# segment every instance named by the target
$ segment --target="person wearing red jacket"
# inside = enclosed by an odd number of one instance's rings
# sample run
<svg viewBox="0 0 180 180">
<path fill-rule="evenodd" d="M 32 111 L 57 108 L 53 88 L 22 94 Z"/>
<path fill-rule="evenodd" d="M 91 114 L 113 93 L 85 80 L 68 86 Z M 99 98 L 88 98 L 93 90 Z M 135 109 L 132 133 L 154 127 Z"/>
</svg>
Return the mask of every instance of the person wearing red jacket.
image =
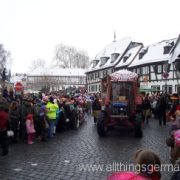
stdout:
<svg viewBox="0 0 180 180">
<path fill-rule="evenodd" d="M 8 114 L 5 110 L 3 103 L 0 103 L 0 144 L 2 148 L 2 156 L 4 156 L 8 154 L 8 143 L 7 130 L 9 125 L 8 120 Z"/>
</svg>

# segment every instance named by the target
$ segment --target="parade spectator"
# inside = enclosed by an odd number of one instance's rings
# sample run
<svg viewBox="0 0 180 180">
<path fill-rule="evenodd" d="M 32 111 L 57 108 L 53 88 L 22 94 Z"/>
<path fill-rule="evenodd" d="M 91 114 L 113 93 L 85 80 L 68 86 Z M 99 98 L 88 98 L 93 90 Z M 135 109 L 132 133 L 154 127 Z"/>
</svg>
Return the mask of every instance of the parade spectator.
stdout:
<svg viewBox="0 0 180 180">
<path fill-rule="evenodd" d="M 157 113 L 158 115 L 157 110 L 157 104 L 158 100 L 157 102 L 157 97 L 153 97 L 151 103 L 151 107 L 152 113 L 154 116 L 154 118 L 157 118 Z"/>
<path fill-rule="evenodd" d="M 108 180 L 159 180 L 161 179 L 161 175 L 160 170 L 161 163 L 160 159 L 156 153 L 150 150 L 143 149 L 136 151 L 134 158 L 135 162 L 135 166 L 138 167 L 138 171 L 136 172 L 123 172 L 113 173 L 109 178 L 108 176 Z"/>
<path fill-rule="evenodd" d="M 169 118 L 171 116 L 173 116 L 174 118 L 176 110 L 180 110 L 180 105 L 179 96 L 176 94 L 175 94 L 171 97 L 172 103 L 173 103 L 171 108 L 169 112 L 168 113 Z"/>
<path fill-rule="evenodd" d="M 161 94 L 161 95 L 157 103 L 157 107 L 158 115 L 159 123 L 160 127 L 162 125 L 162 121 L 165 126 L 166 124 L 166 114 L 167 104 L 165 95 Z"/>
<path fill-rule="evenodd" d="M 171 123 L 170 134 L 170 138 L 169 136 L 166 140 L 167 147 L 168 146 L 171 148 L 170 151 L 171 162 L 174 164 L 176 160 L 180 157 L 180 148 L 178 144 L 176 144 L 176 131 L 177 133 L 180 128 L 180 111 L 178 111 L 180 110 L 176 111 L 174 120 L 173 117 L 171 121 L 172 125 Z M 178 138 L 179 140 L 179 137 Z"/>
<path fill-rule="evenodd" d="M 46 106 L 47 111 L 47 115 L 49 124 L 48 134 L 48 138 L 52 138 L 53 136 L 54 128 L 56 120 L 56 113 L 58 109 L 59 108 L 57 104 L 54 103 L 54 99 L 51 95 L 49 99 L 49 100 Z"/>
<path fill-rule="evenodd" d="M 4 156 L 8 154 L 8 142 L 7 131 L 9 127 L 8 117 L 8 113 L 6 111 L 3 103 L 1 101 L 0 103 L 0 144 L 2 148 L 2 156 Z"/>
<path fill-rule="evenodd" d="M 6 100 L 7 98 L 8 100 L 9 94 L 6 86 L 3 91 L 3 96 Z"/>
<path fill-rule="evenodd" d="M 95 99 L 92 104 L 92 107 L 94 119 L 94 121 L 95 125 L 97 122 L 97 120 L 100 114 L 101 110 L 101 104 L 99 100 L 99 98 L 96 94 L 95 97 Z"/>
<path fill-rule="evenodd" d="M 142 104 L 143 110 L 144 120 L 147 125 L 149 123 L 149 119 L 151 112 L 151 107 L 149 97 L 149 93 L 147 93 L 143 101 L 143 106 Z"/>
<path fill-rule="evenodd" d="M 30 114 L 34 115 L 34 108 L 32 103 L 32 99 L 29 97 L 25 99 L 24 100 L 24 101 L 21 108 L 21 115 L 22 119 L 21 117 L 20 128 L 20 137 L 22 137 L 22 139 L 26 141 L 27 139 L 26 127 L 25 124 L 27 115 Z"/>
<path fill-rule="evenodd" d="M 15 143 L 17 142 L 18 131 L 18 127 L 20 118 L 20 111 L 19 109 L 16 101 L 14 101 L 10 104 L 9 113 L 9 117 L 10 127 L 13 132 L 14 132 L 14 136 L 12 138 L 12 142 Z"/>
<path fill-rule="evenodd" d="M 26 123 L 25 121 L 26 127 L 26 129 L 28 137 L 28 144 L 33 144 L 34 142 L 33 141 L 35 133 L 34 125 L 33 114 L 28 114 L 26 117 Z"/>
<path fill-rule="evenodd" d="M 175 171 L 172 176 L 170 180 L 179 180 L 180 178 L 180 157 L 175 163 L 176 167 L 178 167 L 179 171 Z"/>
<path fill-rule="evenodd" d="M 14 99 L 14 92 L 12 86 L 9 90 L 9 97 L 12 102 Z"/>
<path fill-rule="evenodd" d="M 48 101 L 45 97 L 42 101 L 40 112 L 40 119 L 41 133 L 41 141 L 47 141 L 47 134 L 49 127 L 48 121 L 46 115 L 46 111 L 47 113 L 46 106 Z"/>
</svg>

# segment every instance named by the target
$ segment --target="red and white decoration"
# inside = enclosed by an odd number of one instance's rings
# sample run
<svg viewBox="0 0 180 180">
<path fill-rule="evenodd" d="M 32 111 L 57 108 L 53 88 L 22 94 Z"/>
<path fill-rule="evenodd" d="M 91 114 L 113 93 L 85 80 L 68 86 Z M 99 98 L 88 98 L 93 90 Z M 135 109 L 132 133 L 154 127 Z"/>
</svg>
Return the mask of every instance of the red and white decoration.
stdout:
<svg viewBox="0 0 180 180">
<path fill-rule="evenodd" d="M 118 71 L 117 71 L 113 73 L 110 75 L 111 81 L 136 81 L 138 78 L 138 74 L 135 73 L 130 71 L 124 70 L 120 70 Z"/>
</svg>

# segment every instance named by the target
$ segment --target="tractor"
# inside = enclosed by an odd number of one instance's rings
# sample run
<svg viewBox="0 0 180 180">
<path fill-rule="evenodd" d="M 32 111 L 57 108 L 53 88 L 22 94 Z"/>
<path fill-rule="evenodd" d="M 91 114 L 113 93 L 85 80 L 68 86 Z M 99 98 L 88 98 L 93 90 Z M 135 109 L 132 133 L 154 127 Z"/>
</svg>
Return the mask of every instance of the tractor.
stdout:
<svg viewBox="0 0 180 180">
<path fill-rule="evenodd" d="M 139 93 L 139 86 L 138 75 L 135 73 L 130 71 L 124 70 L 119 70 L 109 75 L 101 80 L 101 88 L 102 86 L 101 96 L 103 107 L 100 115 L 97 122 L 97 131 L 100 137 L 102 137 L 107 136 L 107 132 L 115 127 L 125 127 L 128 129 L 134 130 L 134 135 L 137 137 L 142 137 L 143 134 L 142 129 L 142 124 L 143 118 L 142 107 L 140 106 L 141 102 L 141 97 Z"/>
</svg>

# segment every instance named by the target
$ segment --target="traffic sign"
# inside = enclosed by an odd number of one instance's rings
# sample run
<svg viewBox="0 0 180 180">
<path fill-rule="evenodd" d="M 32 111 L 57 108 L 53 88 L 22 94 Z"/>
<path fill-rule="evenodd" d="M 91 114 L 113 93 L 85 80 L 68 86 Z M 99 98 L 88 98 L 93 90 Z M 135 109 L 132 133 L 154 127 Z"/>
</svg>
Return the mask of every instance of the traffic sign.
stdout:
<svg viewBox="0 0 180 180">
<path fill-rule="evenodd" d="M 18 92 L 19 92 L 23 91 L 23 87 L 24 88 L 22 83 L 21 82 L 17 82 L 15 85 L 15 91 Z"/>
<path fill-rule="evenodd" d="M 169 73 L 167 72 L 163 72 L 162 76 L 163 74 L 163 78 L 167 79 L 169 77 Z"/>
</svg>

